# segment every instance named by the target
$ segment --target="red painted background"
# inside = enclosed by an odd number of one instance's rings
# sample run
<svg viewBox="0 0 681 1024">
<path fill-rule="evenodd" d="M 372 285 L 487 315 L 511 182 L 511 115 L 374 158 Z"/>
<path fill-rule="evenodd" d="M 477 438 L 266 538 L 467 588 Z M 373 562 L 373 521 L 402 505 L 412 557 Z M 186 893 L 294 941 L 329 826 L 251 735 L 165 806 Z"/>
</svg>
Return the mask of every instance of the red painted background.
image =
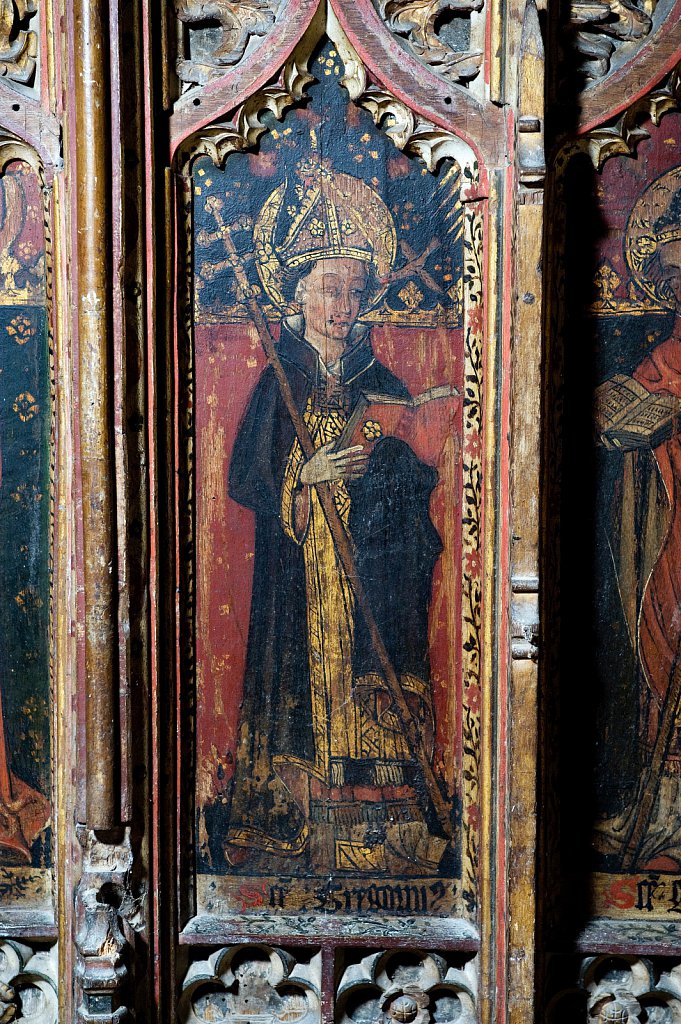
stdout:
<svg viewBox="0 0 681 1024">
<path fill-rule="evenodd" d="M 254 533 L 254 515 L 227 497 L 227 477 L 233 441 L 247 402 L 265 363 L 255 331 L 249 324 L 199 325 L 195 328 L 196 491 L 197 610 L 196 621 L 197 707 L 197 767 L 198 805 L 225 788 L 231 773 L 242 690 L 251 597 Z M 443 432 L 443 446 L 437 463 L 440 479 L 431 501 L 431 516 L 445 546 L 435 572 L 430 618 L 431 673 L 437 722 L 435 768 L 455 791 L 460 790 L 457 767 L 460 759 L 460 687 L 461 459 L 460 455 L 461 401 L 456 403 L 455 422 Z M 463 363 L 463 335 L 461 330 L 399 328 L 383 325 L 372 330 L 373 345 L 376 356 L 403 380 L 414 395 L 441 383 L 452 383 L 462 391 Z"/>
</svg>

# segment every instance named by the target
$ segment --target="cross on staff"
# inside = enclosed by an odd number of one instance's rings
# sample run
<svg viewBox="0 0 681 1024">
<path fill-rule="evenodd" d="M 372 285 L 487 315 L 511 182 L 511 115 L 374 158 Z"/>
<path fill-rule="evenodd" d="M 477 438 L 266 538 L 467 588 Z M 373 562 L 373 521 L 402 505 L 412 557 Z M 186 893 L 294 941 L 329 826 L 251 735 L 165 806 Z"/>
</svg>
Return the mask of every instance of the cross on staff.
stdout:
<svg viewBox="0 0 681 1024">
<path fill-rule="evenodd" d="M 386 287 L 414 276 L 418 278 L 435 294 L 444 294 L 444 290 L 435 280 L 426 268 L 427 259 L 439 248 L 441 243 L 438 239 L 432 239 L 420 255 L 404 240 L 400 240 L 400 247 L 406 259 L 406 264 L 379 279 L 380 286 Z M 209 232 L 204 229 L 198 234 L 198 241 L 205 245 L 224 239 L 226 234 L 239 230 L 244 231 L 252 228 L 252 221 L 250 217 L 244 216 L 231 225 L 227 225 L 222 214 L 223 202 L 218 196 L 210 196 L 206 199 L 205 210 L 213 215 L 217 230 Z M 212 279 L 231 265 L 228 258 L 209 265 L 208 273 L 204 270 L 202 275 Z M 252 261 L 254 257 L 252 250 L 241 254 L 242 261 Z"/>
<path fill-rule="evenodd" d="M 314 484 L 342 568 L 352 589 L 355 601 L 363 617 L 389 693 L 402 721 L 410 751 L 419 765 L 428 794 L 445 835 L 451 839 L 453 831 L 450 809 L 443 795 L 429 759 L 419 726 L 412 714 L 401 684 L 381 635 L 368 598 L 357 571 L 350 537 L 336 507 L 329 484 Z M 256 298 L 257 290 L 250 285 L 232 237 L 232 229 L 224 223 L 219 203 L 212 203 L 210 209 L 214 216 L 233 272 L 269 363 L 273 369 L 281 395 L 293 425 L 299 443 L 307 461 L 314 456 L 316 449 L 302 415 L 295 403 L 288 378 L 281 363 L 269 325 Z"/>
<path fill-rule="evenodd" d="M 437 294 L 443 294 L 443 290 L 432 277 L 425 267 L 426 262 L 430 255 L 440 247 L 440 241 L 432 238 L 429 245 L 419 256 L 404 239 L 400 243 L 401 250 L 407 258 L 407 263 L 380 281 L 382 285 L 387 286 L 412 276 L 418 276 L 426 286 Z"/>
</svg>

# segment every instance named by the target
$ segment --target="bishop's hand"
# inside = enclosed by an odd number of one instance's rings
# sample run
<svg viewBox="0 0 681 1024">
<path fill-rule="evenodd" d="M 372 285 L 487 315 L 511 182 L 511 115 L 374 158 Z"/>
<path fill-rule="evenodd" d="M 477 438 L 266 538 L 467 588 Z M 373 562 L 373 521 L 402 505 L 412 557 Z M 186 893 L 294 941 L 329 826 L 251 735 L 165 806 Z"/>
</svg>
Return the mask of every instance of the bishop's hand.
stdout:
<svg viewBox="0 0 681 1024">
<path fill-rule="evenodd" d="M 303 466 L 300 476 L 300 483 L 310 485 L 341 480 L 354 480 L 362 476 L 366 470 L 369 456 L 361 444 L 335 452 L 332 448 L 336 442 L 332 441 L 317 450 L 310 460 Z"/>
</svg>

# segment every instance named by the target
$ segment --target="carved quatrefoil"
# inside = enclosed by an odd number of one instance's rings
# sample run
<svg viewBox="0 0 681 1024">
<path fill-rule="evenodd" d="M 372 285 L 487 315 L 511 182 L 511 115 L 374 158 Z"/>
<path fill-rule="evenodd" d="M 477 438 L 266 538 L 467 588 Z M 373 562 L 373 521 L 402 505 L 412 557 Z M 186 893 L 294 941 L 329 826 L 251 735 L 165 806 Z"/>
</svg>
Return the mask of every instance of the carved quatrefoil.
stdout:
<svg viewBox="0 0 681 1024">
<path fill-rule="evenodd" d="M 337 1020 L 342 1024 L 451 1024 L 472 1024 L 476 1019 L 476 993 L 474 963 L 464 957 L 451 960 L 440 954 L 397 951 L 383 952 L 379 950 L 346 967 L 337 994 Z"/>
<path fill-rule="evenodd" d="M 217 1022 L 271 1024 L 320 1024 L 321 959 L 319 953 L 307 962 L 298 962 L 288 953 L 280 949 L 262 945 L 226 947 L 214 953 L 206 960 L 193 963 L 185 978 L 179 1009 L 179 1019 L 185 1024 L 213 1024 Z"/>
</svg>

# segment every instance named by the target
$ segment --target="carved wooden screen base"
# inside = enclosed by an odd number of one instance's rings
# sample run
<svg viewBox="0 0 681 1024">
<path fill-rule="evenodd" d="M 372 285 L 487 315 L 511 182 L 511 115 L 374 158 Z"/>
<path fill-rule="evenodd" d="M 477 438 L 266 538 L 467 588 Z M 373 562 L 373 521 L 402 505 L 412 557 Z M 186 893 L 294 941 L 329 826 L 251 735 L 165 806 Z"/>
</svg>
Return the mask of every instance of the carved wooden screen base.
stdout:
<svg viewBox="0 0 681 1024">
<path fill-rule="evenodd" d="M 513 187 L 503 168 L 505 119 L 475 82 L 482 57 L 472 46 L 482 24 L 477 8 L 465 14 L 468 54 L 439 45 L 421 65 L 425 37 L 434 41 L 435 11 L 414 34 L 406 11 L 391 10 L 392 37 L 371 5 L 309 3 L 243 14 L 244 36 L 200 34 L 187 11 L 177 12 L 189 29 L 178 73 L 189 84 L 171 114 L 174 290 L 172 370 L 176 611 L 176 708 L 167 733 L 178 772 L 176 862 L 165 884 L 179 880 L 176 934 L 187 966 L 177 1011 L 183 1020 L 231 1019 L 234 1014 L 361 1019 L 436 1020 L 446 1012 L 472 1022 L 483 1011 L 481 978 L 490 976 L 480 937 L 498 928 L 489 886 L 503 801 L 491 745 L 505 681 L 494 671 L 496 596 L 483 582 L 484 557 L 498 558 L 494 527 L 501 423 L 494 393 L 507 348 L 508 326 L 488 298 L 510 238 L 503 223 Z"/>
</svg>

